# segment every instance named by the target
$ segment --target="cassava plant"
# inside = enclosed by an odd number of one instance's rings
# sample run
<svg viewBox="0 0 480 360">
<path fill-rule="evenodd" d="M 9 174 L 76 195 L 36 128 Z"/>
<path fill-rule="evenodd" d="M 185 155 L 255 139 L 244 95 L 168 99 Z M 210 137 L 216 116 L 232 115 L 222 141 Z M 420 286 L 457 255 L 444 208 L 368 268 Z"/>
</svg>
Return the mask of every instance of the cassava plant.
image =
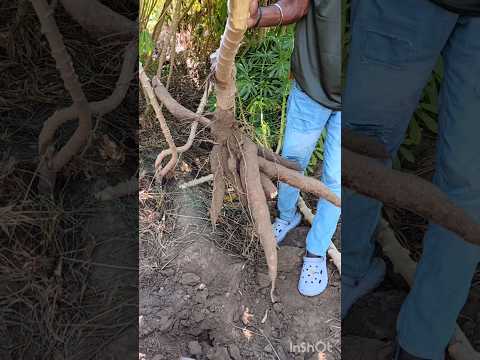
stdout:
<svg viewBox="0 0 480 360">
<path fill-rule="evenodd" d="M 228 0 L 228 18 L 219 48 L 213 61 L 213 75 L 216 99 L 216 109 L 211 120 L 187 110 L 172 98 L 158 76 L 153 77 L 152 84 L 155 95 L 172 114 L 180 120 L 197 121 L 209 127 L 214 140 L 214 145 L 210 154 L 210 162 L 213 175 L 213 191 L 210 212 L 211 221 L 214 226 L 220 214 L 228 182 L 234 187 L 243 205 L 250 213 L 254 221 L 257 233 L 264 250 L 271 281 L 271 299 L 275 301 L 274 293 L 277 270 L 277 259 L 276 242 L 273 234 L 267 198 L 272 198 L 276 193 L 276 188 L 271 179 L 279 180 L 328 200 L 337 206 L 340 206 L 340 199 L 318 180 L 303 176 L 298 165 L 281 157 L 272 151 L 257 146 L 240 127 L 235 117 L 235 99 L 237 92 L 235 77 L 235 58 L 247 28 L 247 20 L 249 16 L 249 2 L 238 0 Z M 176 151 L 172 150 L 172 157 L 166 167 L 162 167 L 161 161 L 156 162 L 157 170 L 163 174 L 172 168 L 172 159 L 176 157 Z M 145 80 L 145 73 L 141 71 L 142 86 L 150 99 L 150 83 Z M 156 113 L 162 125 L 165 120 Z M 167 131 L 166 136 L 170 144 L 170 139 Z M 155 99 L 151 104 L 156 108 Z"/>
</svg>

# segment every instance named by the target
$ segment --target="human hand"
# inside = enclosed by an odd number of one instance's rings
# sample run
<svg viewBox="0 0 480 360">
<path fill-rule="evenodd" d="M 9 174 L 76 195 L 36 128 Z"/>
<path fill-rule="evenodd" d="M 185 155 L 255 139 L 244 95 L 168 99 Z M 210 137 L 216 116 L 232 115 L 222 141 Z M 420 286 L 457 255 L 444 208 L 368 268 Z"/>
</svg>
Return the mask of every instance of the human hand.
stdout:
<svg viewBox="0 0 480 360">
<path fill-rule="evenodd" d="M 250 6 L 249 11 L 250 15 L 247 21 L 247 26 L 249 29 L 253 27 L 254 27 L 257 22 L 259 14 L 259 7 L 258 0 L 251 0 L 250 2 Z"/>
</svg>

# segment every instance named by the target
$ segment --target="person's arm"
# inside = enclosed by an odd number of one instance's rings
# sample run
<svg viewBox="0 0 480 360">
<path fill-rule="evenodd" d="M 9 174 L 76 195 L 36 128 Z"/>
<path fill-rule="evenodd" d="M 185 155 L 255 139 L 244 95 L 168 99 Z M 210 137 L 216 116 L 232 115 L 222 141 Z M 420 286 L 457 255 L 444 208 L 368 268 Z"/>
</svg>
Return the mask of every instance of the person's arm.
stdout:
<svg viewBox="0 0 480 360">
<path fill-rule="evenodd" d="M 280 0 L 274 5 L 259 8 L 258 4 L 258 0 L 251 0 L 250 9 L 250 17 L 248 20 L 248 28 L 256 27 L 267 27 L 281 25 L 287 25 L 298 21 L 307 14 L 310 2 L 310 0 Z M 281 17 L 283 12 L 283 18 Z"/>
</svg>

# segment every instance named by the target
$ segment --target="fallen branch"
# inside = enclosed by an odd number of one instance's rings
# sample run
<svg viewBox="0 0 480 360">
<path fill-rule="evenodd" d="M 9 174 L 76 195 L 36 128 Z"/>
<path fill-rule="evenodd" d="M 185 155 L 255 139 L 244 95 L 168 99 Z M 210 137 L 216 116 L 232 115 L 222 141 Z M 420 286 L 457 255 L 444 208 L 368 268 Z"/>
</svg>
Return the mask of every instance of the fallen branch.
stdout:
<svg viewBox="0 0 480 360">
<path fill-rule="evenodd" d="M 181 189 L 185 189 L 193 187 L 213 180 L 213 174 L 209 174 L 209 175 L 196 179 L 193 180 L 180 185 L 179 188 Z"/>
<path fill-rule="evenodd" d="M 402 275 L 411 287 L 413 283 L 415 274 L 416 264 L 410 257 L 408 252 L 398 241 L 393 231 L 386 220 L 381 219 L 377 229 L 377 242 L 381 245 L 384 255 L 388 257 L 391 260 L 394 267 L 394 271 Z M 459 326 L 457 325 L 453 336 L 449 343 L 448 350 L 449 354 L 456 360 L 480 360 L 480 353 L 474 349 Z"/>
<path fill-rule="evenodd" d="M 327 251 L 328 256 L 329 256 L 341 275 L 341 254 L 338 250 L 333 242 L 331 242 Z M 302 197 L 299 197 L 298 206 L 299 210 L 307 221 L 312 225 L 313 223 L 314 216 L 310 208 L 306 204 Z"/>
</svg>

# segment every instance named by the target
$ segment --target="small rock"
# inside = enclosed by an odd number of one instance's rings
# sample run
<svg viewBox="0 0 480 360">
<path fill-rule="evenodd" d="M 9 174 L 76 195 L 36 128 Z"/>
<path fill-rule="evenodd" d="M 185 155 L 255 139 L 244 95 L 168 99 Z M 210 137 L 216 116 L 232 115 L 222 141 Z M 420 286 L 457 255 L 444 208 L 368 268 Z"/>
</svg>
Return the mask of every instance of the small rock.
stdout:
<svg viewBox="0 0 480 360">
<path fill-rule="evenodd" d="M 270 286 L 271 281 L 269 275 L 264 273 L 259 272 L 258 274 L 257 272 L 257 281 L 260 287 L 265 287 Z"/>
<path fill-rule="evenodd" d="M 215 352 L 208 354 L 207 356 L 209 360 L 230 360 L 230 356 L 227 350 L 227 348 L 223 347 L 219 347 L 217 348 L 216 348 Z"/>
<path fill-rule="evenodd" d="M 233 358 L 235 360 L 242 360 L 241 354 L 239 349 L 237 345 L 233 344 L 230 344 L 228 347 L 229 353 L 232 359 Z"/>
<path fill-rule="evenodd" d="M 197 275 L 193 273 L 184 273 L 181 278 L 179 282 L 183 285 L 193 286 L 199 283 L 200 281 L 200 277 Z"/>
<path fill-rule="evenodd" d="M 206 315 L 199 311 L 197 311 L 192 314 L 192 320 L 197 323 L 198 323 L 204 320 Z"/>
<path fill-rule="evenodd" d="M 175 269 L 164 269 L 162 272 L 162 274 L 169 277 L 174 275 L 175 273 Z"/>
<path fill-rule="evenodd" d="M 159 331 L 164 332 L 170 329 L 170 328 L 173 324 L 174 320 L 174 318 L 170 312 L 166 311 L 161 311 L 160 313 L 160 317 L 158 321 L 158 327 L 157 327 Z"/>
<path fill-rule="evenodd" d="M 206 290 L 204 291 L 199 292 L 195 295 L 195 299 L 196 303 L 205 303 L 207 299 L 208 295 L 208 291 Z"/>
<path fill-rule="evenodd" d="M 198 286 L 198 290 L 204 290 L 206 288 L 206 284 L 202 283 Z"/>
<path fill-rule="evenodd" d="M 188 310 L 183 310 L 179 312 L 177 317 L 180 319 L 188 319 L 189 315 L 189 314 Z"/>
<path fill-rule="evenodd" d="M 291 246 L 281 246 L 278 251 L 278 270 L 284 272 L 296 272 L 301 265 L 302 261 L 303 261 L 303 257 L 305 250 L 303 249 Z"/>
<path fill-rule="evenodd" d="M 283 312 L 283 307 L 282 303 L 278 302 L 277 302 L 273 304 L 273 309 L 277 312 Z"/>
<path fill-rule="evenodd" d="M 189 353 L 192 355 L 201 355 L 202 353 L 202 348 L 199 342 L 197 341 L 190 341 L 188 344 Z"/>
</svg>

